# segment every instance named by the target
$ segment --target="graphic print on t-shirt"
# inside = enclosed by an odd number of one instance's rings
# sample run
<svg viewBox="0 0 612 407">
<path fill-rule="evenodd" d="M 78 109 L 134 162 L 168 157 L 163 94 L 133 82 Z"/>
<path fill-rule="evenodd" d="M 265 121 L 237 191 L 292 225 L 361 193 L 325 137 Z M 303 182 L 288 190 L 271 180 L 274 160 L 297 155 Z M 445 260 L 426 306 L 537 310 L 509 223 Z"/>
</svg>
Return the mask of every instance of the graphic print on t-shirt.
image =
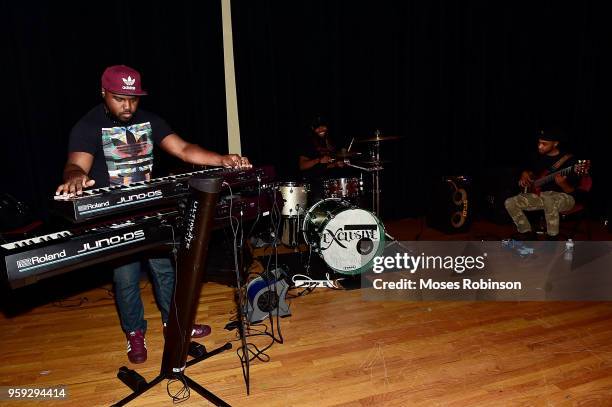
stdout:
<svg viewBox="0 0 612 407">
<path fill-rule="evenodd" d="M 123 127 L 102 128 L 102 143 L 111 185 L 125 185 L 134 182 L 150 180 L 153 166 L 153 152 L 152 129 L 150 121 Z"/>
</svg>

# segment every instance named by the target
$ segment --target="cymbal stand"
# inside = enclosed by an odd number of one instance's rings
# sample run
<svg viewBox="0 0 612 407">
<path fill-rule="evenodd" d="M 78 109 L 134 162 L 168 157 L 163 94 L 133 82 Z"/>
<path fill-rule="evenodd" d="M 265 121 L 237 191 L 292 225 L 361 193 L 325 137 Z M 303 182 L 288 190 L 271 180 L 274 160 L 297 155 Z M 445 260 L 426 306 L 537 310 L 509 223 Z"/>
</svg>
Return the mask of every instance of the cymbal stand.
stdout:
<svg viewBox="0 0 612 407">
<path fill-rule="evenodd" d="M 372 193 L 373 211 L 376 216 L 381 217 L 380 210 L 380 180 L 379 171 L 374 171 L 372 174 Z M 380 141 L 373 142 L 373 146 L 370 151 L 372 159 L 376 166 L 380 166 Z"/>
<path fill-rule="evenodd" d="M 379 146 L 380 142 L 375 142 L 373 147 L 371 149 L 371 160 L 374 166 L 369 168 L 360 166 L 353 164 L 348 160 L 344 160 L 345 164 L 349 166 L 372 174 L 372 211 L 376 216 L 380 217 L 381 208 L 380 207 L 380 177 L 379 172 L 385 168 L 381 164 L 380 159 Z"/>
</svg>

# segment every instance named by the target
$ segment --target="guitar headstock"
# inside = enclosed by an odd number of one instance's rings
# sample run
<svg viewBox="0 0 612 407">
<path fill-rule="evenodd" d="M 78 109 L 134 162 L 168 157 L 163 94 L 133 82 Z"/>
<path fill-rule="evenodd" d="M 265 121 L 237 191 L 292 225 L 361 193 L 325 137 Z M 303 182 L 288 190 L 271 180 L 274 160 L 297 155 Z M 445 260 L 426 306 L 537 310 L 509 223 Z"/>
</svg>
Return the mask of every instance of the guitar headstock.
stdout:
<svg viewBox="0 0 612 407">
<path fill-rule="evenodd" d="M 583 176 L 588 174 L 590 167 L 591 163 L 590 160 L 578 160 L 578 161 L 574 166 L 574 172 L 579 175 Z"/>
</svg>

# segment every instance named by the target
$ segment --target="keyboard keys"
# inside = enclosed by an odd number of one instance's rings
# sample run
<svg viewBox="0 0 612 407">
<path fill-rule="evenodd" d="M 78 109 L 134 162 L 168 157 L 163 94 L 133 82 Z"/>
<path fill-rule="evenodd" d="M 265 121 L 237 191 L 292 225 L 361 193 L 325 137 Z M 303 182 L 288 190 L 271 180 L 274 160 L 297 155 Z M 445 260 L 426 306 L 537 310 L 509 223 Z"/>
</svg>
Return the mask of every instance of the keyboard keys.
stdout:
<svg viewBox="0 0 612 407">
<path fill-rule="evenodd" d="M 26 247 L 34 245 L 40 243 L 47 242 L 70 236 L 73 234 L 68 231 L 61 231 L 55 233 L 26 239 L 1 245 L 4 249 L 11 250 L 18 248 Z"/>
</svg>

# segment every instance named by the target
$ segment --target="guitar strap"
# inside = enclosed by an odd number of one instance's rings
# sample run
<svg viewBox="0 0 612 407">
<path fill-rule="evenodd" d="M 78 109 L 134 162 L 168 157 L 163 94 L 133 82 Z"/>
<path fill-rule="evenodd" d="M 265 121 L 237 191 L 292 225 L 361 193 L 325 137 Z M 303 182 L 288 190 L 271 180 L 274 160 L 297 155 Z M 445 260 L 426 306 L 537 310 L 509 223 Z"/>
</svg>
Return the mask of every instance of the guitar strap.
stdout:
<svg viewBox="0 0 612 407">
<path fill-rule="evenodd" d="M 553 164 L 549 170 L 549 173 L 552 173 L 559 169 L 564 163 L 572 157 L 572 156 L 573 155 L 568 153 L 561 157 L 558 161 Z"/>
</svg>

